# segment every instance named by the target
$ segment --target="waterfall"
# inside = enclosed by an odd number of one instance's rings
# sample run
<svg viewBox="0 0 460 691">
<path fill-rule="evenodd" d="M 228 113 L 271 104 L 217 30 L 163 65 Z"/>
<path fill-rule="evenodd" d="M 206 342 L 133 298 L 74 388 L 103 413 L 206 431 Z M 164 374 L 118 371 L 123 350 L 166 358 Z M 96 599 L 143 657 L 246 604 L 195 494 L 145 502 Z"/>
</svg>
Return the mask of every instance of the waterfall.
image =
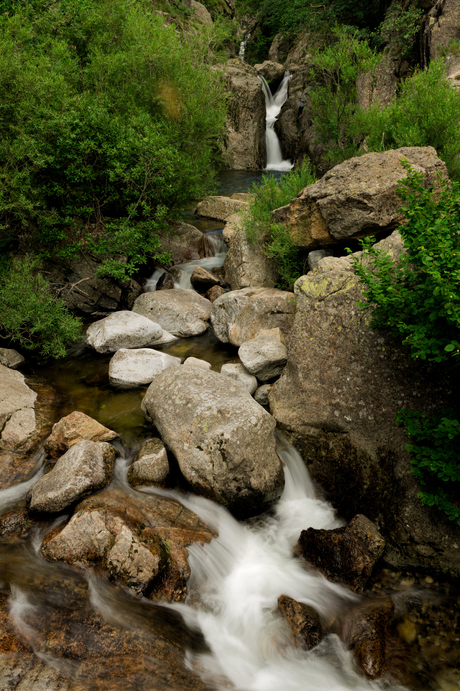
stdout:
<svg viewBox="0 0 460 691">
<path fill-rule="evenodd" d="M 265 79 L 262 75 L 258 75 L 261 81 L 266 103 L 266 138 L 267 160 L 266 170 L 288 171 L 294 166 L 289 159 L 283 159 L 278 137 L 274 129 L 276 121 L 283 105 L 287 99 L 288 93 L 288 85 L 291 78 L 290 72 L 286 70 L 282 82 L 273 96 Z"/>
<path fill-rule="evenodd" d="M 248 43 L 251 36 L 251 32 L 249 30 L 244 36 L 244 37 L 240 44 L 239 51 L 239 58 L 244 61 L 245 59 L 245 55 L 247 43 Z"/>
</svg>

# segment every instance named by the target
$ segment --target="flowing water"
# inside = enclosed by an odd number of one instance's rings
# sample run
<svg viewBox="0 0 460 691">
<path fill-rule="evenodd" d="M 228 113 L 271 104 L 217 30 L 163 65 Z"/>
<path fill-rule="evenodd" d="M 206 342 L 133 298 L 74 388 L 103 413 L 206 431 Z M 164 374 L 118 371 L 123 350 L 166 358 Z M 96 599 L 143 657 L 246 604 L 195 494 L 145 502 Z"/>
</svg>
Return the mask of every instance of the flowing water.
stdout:
<svg viewBox="0 0 460 691">
<path fill-rule="evenodd" d="M 280 113 L 282 107 L 288 96 L 288 87 L 291 76 L 287 70 L 274 96 L 272 94 L 270 88 L 264 77 L 259 75 L 261 80 L 266 103 L 266 130 L 267 170 L 286 171 L 290 170 L 294 166 L 289 159 L 283 159 L 279 140 L 275 130 L 275 124 Z"/>
</svg>

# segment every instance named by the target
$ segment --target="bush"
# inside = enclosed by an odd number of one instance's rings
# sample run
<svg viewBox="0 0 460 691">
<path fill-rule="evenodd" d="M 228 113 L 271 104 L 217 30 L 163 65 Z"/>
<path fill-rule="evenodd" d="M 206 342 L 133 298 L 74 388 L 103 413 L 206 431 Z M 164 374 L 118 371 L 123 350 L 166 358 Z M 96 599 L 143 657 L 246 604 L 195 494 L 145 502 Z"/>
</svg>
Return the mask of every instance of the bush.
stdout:
<svg viewBox="0 0 460 691">
<path fill-rule="evenodd" d="M 208 68 L 209 41 L 184 41 L 173 27 L 167 27 L 147 0 L 37 0 L 32 4 L 17 4 L 15 13 L 1 16 L 0 51 L 0 220 L 4 236 L 29 234 L 32 249 L 42 257 L 69 257 L 90 247 L 96 253 L 110 245 L 114 252 L 129 252 L 121 271 L 130 274 L 153 248 L 152 240 L 165 226 L 165 209 L 175 209 L 206 192 L 213 178 L 212 165 L 218 151 L 225 120 L 225 102 L 219 75 Z M 138 248 L 128 249 L 126 228 L 137 232 Z"/>
<path fill-rule="evenodd" d="M 81 336 L 82 330 L 80 320 L 72 315 L 52 293 L 49 283 L 39 271 L 39 262 L 37 258 L 30 255 L 23 258 L 17 258 L 9 262 L 3 262 L 0 271 L 0 280 L 2 284 L 0 295 L 0 334 L 5 338 L 10 339 L 20 347 L 27 349 L 37 349 L 42 356 L 63 357 L 67 347 Z"/>
<path fill-rule="evenodd" d="M 263 176 L 261 187 L 254 185 L 251 191 L 255 194 L 255 198 L 250 203 L 249 210 L 243 217 L 243 227 L 250 243 L 259 246 L 267 257 L 274 260 L 279 276 L 278 288 L 287 289 L 292 289 L 293 283 L 303 272 L 303 262 L 298 249 L 293 242 L 287 227 L 283 224 L 273 223 L 270 212 L 288 203 L 304 188 L 315 181 L 309 162 L 304 161 L 301 167 L 284 174 L 279 181 L 269 175 Z"/>
</svg>

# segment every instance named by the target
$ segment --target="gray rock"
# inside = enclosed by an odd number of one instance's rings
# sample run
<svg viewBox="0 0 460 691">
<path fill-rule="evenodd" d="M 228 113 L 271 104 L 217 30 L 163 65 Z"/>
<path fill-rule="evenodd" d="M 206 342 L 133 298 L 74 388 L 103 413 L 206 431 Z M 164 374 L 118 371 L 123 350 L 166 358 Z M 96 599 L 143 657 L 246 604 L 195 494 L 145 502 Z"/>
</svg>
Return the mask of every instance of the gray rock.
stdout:
<svg viewBox="0 0 460 691">
<path fill-rule="evenodd" d="M 315 183 L 307 187 L 288 205 L 272 212 L 273 221 L 287 224 L 292 238 L 297 245 L 306 248 L 325 247 L 339 243 L 348 238 L 369 236 L 395 229 L 403 219 L 401 211 L 402 202 L 397 193 L 399 181 L 408 176 L 400 161 L 405 158 L 414 170 L 424 173 L 426 184 L 434 183 L 439 173 L 444 179 L 448 179 L 446 166 L 438 157 L 433 147 L 406 147 L 381 153 L 370 153 L 350 159 L 336 166 Z"/>
<path fill-rule="evenodd" d="M 241 363 L 229 363 L 223 365 L 221 369 L 221 374 L 237 380 L 248 390 L 252 396 L 257 388 L 257 378 L 251 374 L 249 372 Z"/>
<path fill-rule="evenodd" d="M 35 404 L 37 394 L 28 387 L 22 374 L 0 364 L 0 429 L 1 437 L 0 448 L 19 448 L 30 440 L 36 429 Z"/>
<path fill-rule="evenodd" d="M 206 25 L 212 25 L 213 23 L 212 17 L 206 7 L 201 3 L 196 0 L 190 0 L 191 4 L 190 6 L 192 10 L 193 14 L 193 18 L 200 23 Z"/>
<path fill-rule="evenodd" d="M 225 343 L 229 342 L 237 346 L 253 338 L 263 329 L 279 328 L 285 339 L 289 337 L 294 318 L 295 308 L 295 299 L 293 293 L 271 288 L 247 288 L 229 292 L 214 301 L 211 312 L 211 321 L 215 334 L 219 340 Z"/>
<path fill-rule="evenodd" d="M 177 365 L 181 363 L 181 359 L 152 349 L 142 348 L 144 349 L 119 349 L 109 362 L 109 381 L 111 385 L 120 388 L 133 388 L 150 384 L 155 377 L 167 368 L 173 365 Z"/>
<path fill-rule="evenodd" d="M 269 406 L 269 394 L 274 384 L 266 384 L 257 388 L 257 389 L 254 395 L 254 399 L 262 406 Z"/>
<path fill-rule="evenodd" d="M 202 232 L 193 225 L 181 222 L 178 222 L 171 225 L 166 233 L 162 234 L 161 239 L 161 251 L 170 251 L 172 256 L 172 265 L 181 264 L 187 261 L 199 259 L 205 257 L 204 237 Z"/>
<path fill-rule="evenodd" d="M 263 335 L 259 335 L 254 338 L 242 344 L 239 349 L 238 354 L 243 364 L 251 374 L 255 375 L 260 381 L 266 381 L 280 375 L 287 361 L 287 349 L 279 340 L 270 336 Z"/>
<path fill-rule="evenodd" d="M 229 249 L 225 257 L 223 266 L 225 273 L 225 278 L 232 290 L 237 290 L 248 287 L 273 287 L 277 281 L 278 275 L 274 261 L 267 258 L 258 245 L 250 244 L 243 230 L 232 233 L 229 243 Z"/>
<path fill-rule="evenodd" d="M 169 474 L 169 463 L 166 450 L 161 440 L 156 438 L 143 442 L 137 456 L 136 461 L 129 467 L 128 474 L 128 481 L 132 486 L 153 485 L 161 486 L 165 484 Z"/>
<path fill-rule="evenodd" d="M 161 325 L 163 329 L 178 337 L 186 337 L 199 335 L 208 329 L 211 310 L 211 305 L 210 301 L 200 296 L 194 290 L 174 289 L 157 292 L 145 293 L 137 298 L 133 307 L 134 312 L 148 318 Z"/>
<path fill-rule="evenodd" d="M 206 370 L 210 370 L 211 368 L 211 363 L 208 362 L 204 360 L 193 357 L 189 357 L 184 361 L 183 365 L 186 366 L 197 366 L 202 368 Z"/>
<path fill-rule="evenodd" d="M 210 196 L 198 203 L 196 211 L 197 215 L 222 221 L 237 213 L 240 213 L 248 208 L 248 204 L 249 203 L 224 196 Z"/>
<path fill-rule="evenodd" d="M 242 213 L 234 213 L 226 219 L 225 225 L 222 232 L 222 237 L 225 243 L 229 245 L 231 240 L 235 233 L 241 229 Z"/>
<path fill-rule="evenodd" d="M 280 63 L 269 60 L 265 60 L 263 63 L 254 65 L 254 66 L 258 73 L 262 75 L 266 80 L 269 84 L 272 81 L 280 81 L 283 77 L 285 71 L 285 67 Z"/>
<path fill-rule="evenodd" d="M 324 258 L 331 256 L 332 253 L 323 249 L 318 250 L 314 250 L 309 252 L 307 262 L 308 260 L 308 266 L 311 271 L 315 269 L 320 261 Z"/>
<path fill-rule="evenodd" d="M 281 465 L 275 450 L 274 420 L 263 408 L 256 403 L 242 384 L 223 375 L 194 366 L 171 368 L 160 375 L 152 382 L 142 402 L 142 409 L 146 418 L 154 424 L 168 448 L 174 453 L 181 471 L 195 493 L 206 496 L 227 507 L 238 516 L 248 516 L 258 514 L 273 503 L 280 495 L 284 482 Z"/>
<path fill-rule="evenodd" d="M 0 364 L 4 366 L 14 370 L 16 369 L 25 362 L 25 358 L 19 353 L 16 350 L 7 348 L 0 348 Z"/>
<path fill-rule="evenodd" d="M 141 348 L 152 344 L 161 339 L 163 332 L 162 327 L 146 317 L 127 311 L 119 311 L 90 325 L 87 331 L 86 343 L 100 353 L 106 353 L 115 352 L 122 348 Z"/>
<path fill-rule="evenodd" d="M 56 463 L 52 470 L 35 483 L 28 492 L 27 499 L 30 510 L 40 512 L 52 513 L 61 511 L 82 497 L 106 486 L 112 477 L 115 458 L 115 448 L 107 442 L 95 442 L 83 440 L 71 447 Z"/>
</svg>

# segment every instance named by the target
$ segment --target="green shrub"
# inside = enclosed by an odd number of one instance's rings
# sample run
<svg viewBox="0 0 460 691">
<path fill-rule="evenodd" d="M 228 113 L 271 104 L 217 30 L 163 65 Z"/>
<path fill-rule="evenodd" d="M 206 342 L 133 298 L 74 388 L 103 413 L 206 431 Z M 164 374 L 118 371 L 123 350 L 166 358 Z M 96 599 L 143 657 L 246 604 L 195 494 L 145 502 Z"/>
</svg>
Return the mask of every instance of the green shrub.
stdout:
<svg viewBox="0 0 460 691">
<path fill-rule="evenodd" d="M 243 227 L 250 243 L 259 246 L 268 258 L 273 259 L 279 276 L 278 288 L 287 289 L 292 289 L 293 283 L 303 272 L 303 260 L 289 233 L 288 228 L 283 224 L 274 223 L 271 217 L 271 211 L 287 204 L 304 188 L 315 181 L 309 162 L 304 161 L 301 167 L 284 174 L 278 182 L 273 176 L 267 175 L 263 176 L 262 186 L 254 185 L 251 191 L 255 194 L 255 198 L 251 201 L 248 212 L 243 216 Z"/>
<path fill-rule="evenodd" d="M 81 336 L 82 330 L 80 320 L 69 313 L 61 301 L 53 295 L 49 283 L 39 270 L 39 259 L 29 255 L 23 258 L 17 258 L 9 262 L 2 262 L 0 269 L 0 279 L 2 286 L 0 294 L 0 333 L 3 338 L 9 339 L 23 349 L 37 349 L 42 356 L 63 357 L 68 346 Z"/>
</svg>

